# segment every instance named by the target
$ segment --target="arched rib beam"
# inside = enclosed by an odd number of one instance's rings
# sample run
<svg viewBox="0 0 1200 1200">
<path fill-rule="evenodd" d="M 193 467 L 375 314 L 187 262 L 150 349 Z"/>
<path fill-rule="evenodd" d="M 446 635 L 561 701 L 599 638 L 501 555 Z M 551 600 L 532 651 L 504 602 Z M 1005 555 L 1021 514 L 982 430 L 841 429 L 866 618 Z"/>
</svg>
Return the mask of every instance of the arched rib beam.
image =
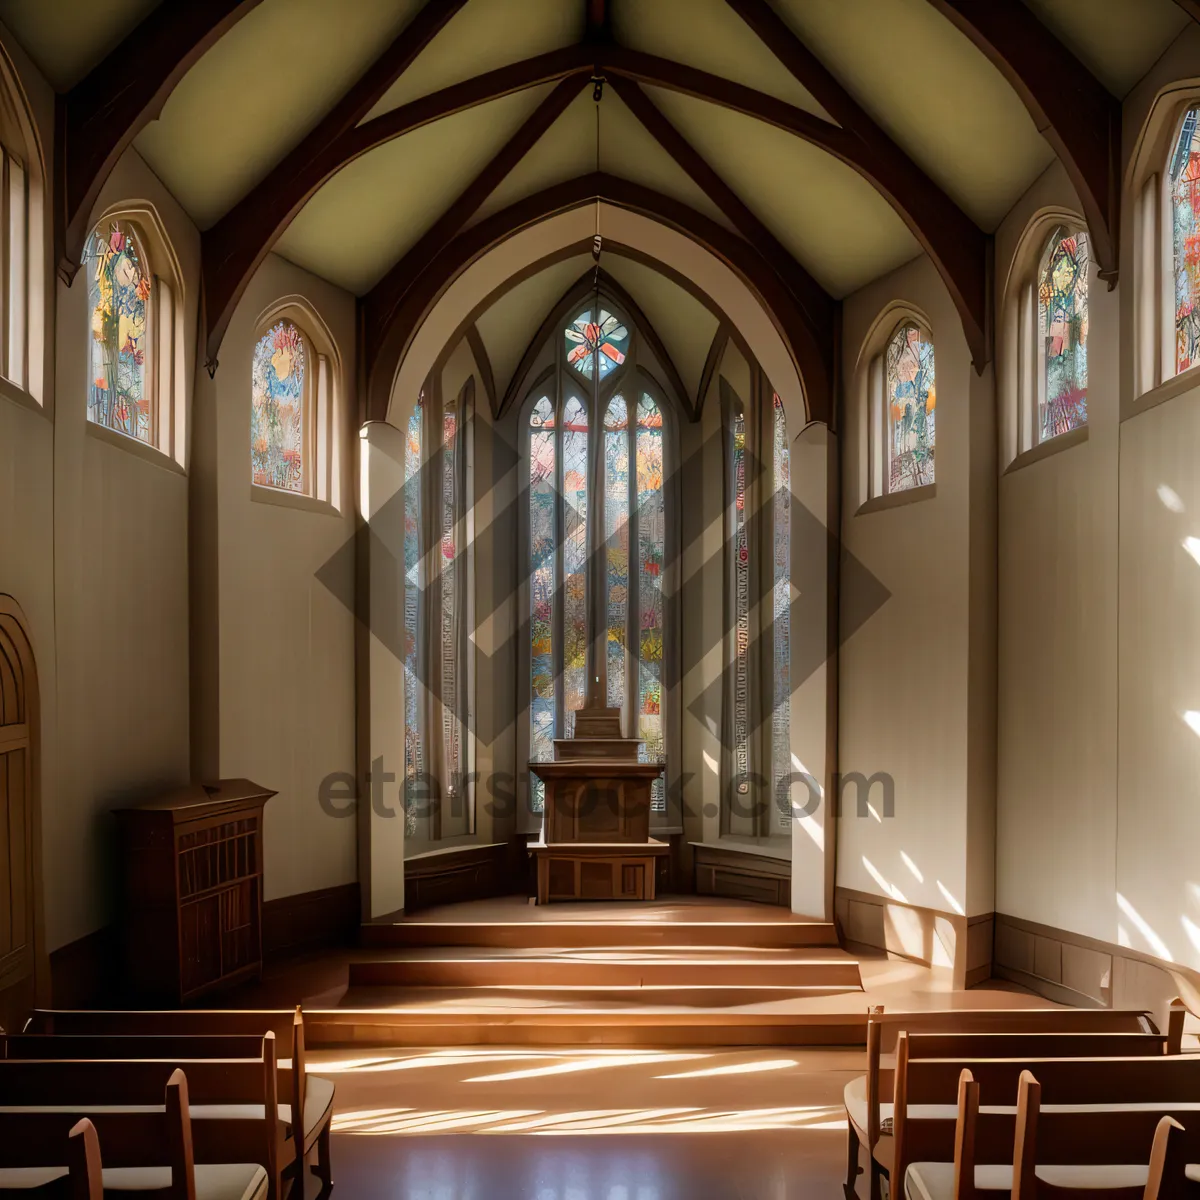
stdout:
<svg viewBox="0 0 1200 1200">
<path fill-rule="evenodd" d="M 386 419 L 394 386 L 403 390 L 426 357 L 432 362 L 453 327 L 437 328 L 428 319 L 440 300 L 450 297 L 457 286 L 469 290 L 465 278 L 480 258 L 507 245 L 515 260 L 503 269 L 511 274 L 521 267 L 520 256 L 539 257 L 552 247 L 529 248 L 520 240 L 533 241 L 532 230 L 554 220 L 571 231 L 563 246 L 591 235 L 591 205 L 601 202 L 603 236 L 631 246 L 693 276 L 701 267 L 711 278 L 705 289 L 721 299 L 749 346 L 789 404 L 804 404 L 808 419 L 830 423 L 833 415 L 833 369 L 837 351 L 833 340 L 818 337 L 798 303 L 768 263 L 742 238 L 682 203 L 634 183 L 597 172 L 547 189 L 492 215 L 455 237 L 403 294 L 381 304 L 364 300 L 360 312 L 366 386 L 366 419 Z M 682 261 L 687 245 L 700 252 L 693 261 Z M 668 244 L 677 251 L 678 263 L 665 259 Z M 729 298 L 736 295 L 742 308 L 736 311 Z M 465 301 L 460 321 L 472 306 Z"/>
</svg>

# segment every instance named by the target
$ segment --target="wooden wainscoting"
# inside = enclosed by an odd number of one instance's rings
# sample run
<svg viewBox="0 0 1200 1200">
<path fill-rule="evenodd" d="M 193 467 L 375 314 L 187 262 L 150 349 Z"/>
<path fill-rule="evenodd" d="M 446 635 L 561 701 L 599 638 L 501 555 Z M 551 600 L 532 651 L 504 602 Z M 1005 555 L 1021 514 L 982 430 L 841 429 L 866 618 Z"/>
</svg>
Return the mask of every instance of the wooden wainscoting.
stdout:
<svg viewBox="0 0 1200 1200">
<path fill-rule="evenodd" d="M 727 848 L 715 844 L 693 843 L 695 888 L 698 894 L 752 901 L 791 908 L 791 860 L 765 854 L 757 854 L 750 850 Z"/>
<path fill-rule="evenodd" d="M 996 913 L 995 976 L 1023 985 L 1051 1000 L 1076 1006 L 1145 1009 L 1155 1014 L 1161 1029 L 1171 998 L 1181 996 L 1195 1011 L 1200 1004 L 1200 972 L 1134 949 L 1003 914 Z"/>
<path fill-rule="evenodd" d="M 990 913 L 969 917 L 906 903 L 838 886 L 835 891 L 835 917 L 843 942 L 884 950 L 889 954 L 928 966 L 939 966 L 951 969 L 954 988 L 972 987 L 992 977 L 993 930 L 994 914 Z"/>
<path fill-rule="evenodd" d="M 513 869 L 514 847 L 509 841 L 430 850 L 406 859 L 404 866 L 405 913 L 409 913 L 435 905 L 482 899 L 512 891 L 516 876 Z"/>
<path fill-rule="evenodd" d="M 354 944 L 361 917 L 359 884 L 353 882 L 346 884 L 264 901 L 262 914 L 264 961 L 277 961 L 295 954 Z"/>
</svg>

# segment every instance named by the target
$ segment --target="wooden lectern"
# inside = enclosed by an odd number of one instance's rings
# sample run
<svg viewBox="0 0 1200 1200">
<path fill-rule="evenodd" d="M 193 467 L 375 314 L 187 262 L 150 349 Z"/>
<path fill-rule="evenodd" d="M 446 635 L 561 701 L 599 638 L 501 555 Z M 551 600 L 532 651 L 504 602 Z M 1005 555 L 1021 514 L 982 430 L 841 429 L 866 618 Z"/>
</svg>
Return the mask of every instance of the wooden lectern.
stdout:
<svg viewBox="0 0 1200 1200">
<path fill-rule="evenodd" d="M 586 705 L 575 713 L 575 737 L 554 739 L 555 760 L 529 763 L 529 770 L 543 781 L 545 787 L 543 840 L 529 846 L 537 862 L 537 903 L 542 904 L 555 900 L 654 899 L 657 860 L 668 853 L 668 844 L 649 837 L 652 782 L 662 774 L 664 763 L 638 761 L 641 740 L 621 736 L 620 709 L 606 707 L 595 683 Z"/>
</svg>

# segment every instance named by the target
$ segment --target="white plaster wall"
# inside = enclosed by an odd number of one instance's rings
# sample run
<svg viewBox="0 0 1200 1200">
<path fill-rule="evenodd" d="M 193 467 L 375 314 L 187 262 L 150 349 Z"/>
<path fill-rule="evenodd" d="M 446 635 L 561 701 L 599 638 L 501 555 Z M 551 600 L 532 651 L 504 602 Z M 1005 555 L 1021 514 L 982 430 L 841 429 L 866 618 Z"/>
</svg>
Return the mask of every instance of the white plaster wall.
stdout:
<svg viewBox="0 0 1200 1200">
<path fill-rule="evenodd" d="M 974 792 L 969 769 L 971 722 L 981 720 L 973 700 L 968 668 L 972 629 L 970 574 L 972 478 L 980 454 L 972 450 L 972 423 L 994 421 L 990 377 L 975 374 L 954 305 L 930 262 L 923 256 L 845 299 L 843 327 L 846 387 L 842 532 L 844 545 L 888 591 L 891 596 L 857 631 L 844 636 L 840 649 L 839 769 L 841 774 L 887 772 L 895 779 L 895 816 L 885 818 L 878 786 L 870 799 L 878 816 L 859 817 L 854 789 L 843 795 L 838 830 L 837 885 L 949 912 L 991 910 L 989 888 L 968 888 L 968 861 L 990 855 L 991 829 L 968 818 L 972 808 L 988 801 Z M 865 403 L 865 371 L 857 370 L 857 358 L 870 329 L 887 304 L 904 300 L 928 317 L 934 341 L 937 388 L 936 496 L 910 504 L 867 513 L 856 512 L 867 492 L 861 446 Z M 844 574 L 841 601 L 844 622 L 861 602 L 851 575 Z"/>
<path fill-rule="evenodd" d="M 351 882 L 356 878 L 356 823 L 350 814 L 331 817 L 319 804 L 321 781 L 336 773 L 355 774 L 354 617 L 342 599 L 353 596 L 353 555 L 347 551 L 338 562 L 335 594 L 315 575 L 354 535 L 355 308 L 352 296 L 271 254 L 252 278 L 225 334 L 212 393 L 216 407 L 218 567 L 220 590 L 219 708 L 220 772 L 223 777 L 245 776 L 279 792 L 267 805 L 264 833 L 264 896 L 270 899 Z M 340 481 L 335 510 L 323 511 L 251 500 L 249 449 L 251 364 L 262 316 L 290 295 L 302 297 L 330 330 L 340 361 L 330 363 L 335 376 L 335 425 Z"/>
</svg>

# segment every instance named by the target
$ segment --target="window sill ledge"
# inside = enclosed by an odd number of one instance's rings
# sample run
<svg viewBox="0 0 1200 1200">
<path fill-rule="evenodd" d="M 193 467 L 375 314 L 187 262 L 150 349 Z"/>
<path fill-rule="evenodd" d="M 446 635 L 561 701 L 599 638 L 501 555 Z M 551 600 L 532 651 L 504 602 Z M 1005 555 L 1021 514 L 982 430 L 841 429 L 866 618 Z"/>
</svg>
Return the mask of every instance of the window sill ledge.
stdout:
<svg viewBox="0 0 1200 1200">
<path fill-rule="evenodd" d="M 186 476 L 186 471 L 175 459 L 155 446 L 150 445 L 132 437 L 110 429 L 85 418 L 87 434 L 100 442 L 121 450 L 167 472 L 181 476 Z"/>
<path fill-rule="evenodd" d="M 1085 443 L 1088 439 L 1088 425 L 1079 428 L 1046 440 L 1017 454 L 1004 470 L 1003 475 L 1010 474 L 1036 462 L 1040 461 L 1080 444 Z"/>
<path fill-rule="evenodd" d="M 1131 400 L 1122 402 L 1120 410 L 1120 419 L 1122 423 L 1150 409 L 1200 387 L 1200 364 L 1164 381 Z"/>
<path fill-rule="evenodd" d="M 936 481 L 935 483 L 916 487 L 871 498 L 858 507 L 854 516 L 860 516 L 936 498 Z"/>
<path fill-rule="evenodd" d="M 28 391 L 4 377 L 0 375 L 0 395 L 20 407 L 27 409 L 40 415 L 49 418 L 49 413 L 44 405 L 37 401 Z"/>
<path fill-rule="evenodd" d="M 250 498 L 252 502 L 328 516 L 341 516 L 340 511 L 329 501 L 317 499 L 306 494 L 288 492 L 251 483 Z"/>
</svg>

